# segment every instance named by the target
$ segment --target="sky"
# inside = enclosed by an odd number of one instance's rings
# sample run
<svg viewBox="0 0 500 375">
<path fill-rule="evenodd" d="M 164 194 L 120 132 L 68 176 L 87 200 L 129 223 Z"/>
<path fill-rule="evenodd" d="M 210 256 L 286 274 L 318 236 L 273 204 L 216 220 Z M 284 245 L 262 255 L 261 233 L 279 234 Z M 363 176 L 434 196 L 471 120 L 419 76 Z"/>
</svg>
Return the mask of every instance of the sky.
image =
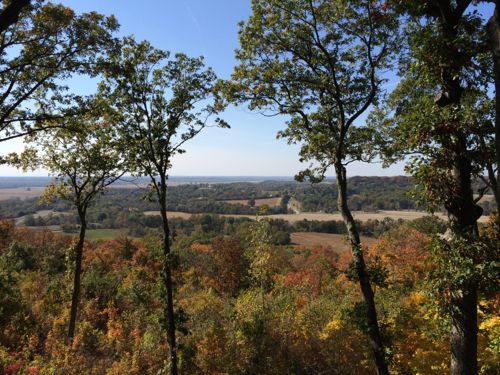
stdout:
<svg viewBox="0 0 500 375">
<path fill-rule="evenodd" d="M 212 67 L 220 78 L 229 78 L 235 64 L 234 51 L 238 46 L 238 23 L 247 19 L 251 13 L 250 0 L 149 0 L 145 1 L 129 0 L 63 0 L 62 3 L 72 8 L 78 13 L 89 11 L 95 11 L 108 15 L 114 14 L 121 26 L 119 36 L 134 35 L 137 40 L 148 40 L 157 48 L 177 52 L 182 52 L 190 56 L 204 56 L 206 65 Z M 220 116 L 230 124 L 231 129 L 209 128 L 185 145 L 186 153 L 175 157 L 170 175 L 185 176 L 292 176 L 307 166 L 298 162 L 299 147 L 295 145 L 288 145 L 284 139 L 276 140 L 276 133 L 285 127 L 285 118 L 279 116 L 270 118 L 248 110 L 245 106 L 231 106 Z M 348 168 L 348 175 L 404 175 L 403 163 L 384 169 L 378 164 L 352 163 Z M 84 79 L 77 79 L 71 82 L 74 90 L 78 92 L 93 91 L 94 82 Z M 2 153 L 19 151 L 24 147 L 21 140 L 2 143 Z M 0 176 L 21 175 L 21 171 L 0 165 Z M 30 173 L 30 175 L 47 175 L 46 171 L 41 170 Z"/>
</svg>

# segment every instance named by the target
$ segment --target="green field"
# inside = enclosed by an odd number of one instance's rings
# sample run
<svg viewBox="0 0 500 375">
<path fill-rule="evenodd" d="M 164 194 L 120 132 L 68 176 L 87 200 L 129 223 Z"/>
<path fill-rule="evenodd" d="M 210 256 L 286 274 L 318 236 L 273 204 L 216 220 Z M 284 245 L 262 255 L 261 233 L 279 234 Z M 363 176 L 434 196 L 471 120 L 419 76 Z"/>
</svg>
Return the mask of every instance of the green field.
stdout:
<svg viewBox="0 0 500 375">
<path fill-rule="evenodd" d="M 98 240 L 106 240 L 118 238 L 118 237 L 127 235 L 127 229 L 87 229 L 85 239 L 89 241 Z M 73 236 L 78 236 L 79 232 L 65 233 L 61 231 L 57 233 Z"/>
</svg>

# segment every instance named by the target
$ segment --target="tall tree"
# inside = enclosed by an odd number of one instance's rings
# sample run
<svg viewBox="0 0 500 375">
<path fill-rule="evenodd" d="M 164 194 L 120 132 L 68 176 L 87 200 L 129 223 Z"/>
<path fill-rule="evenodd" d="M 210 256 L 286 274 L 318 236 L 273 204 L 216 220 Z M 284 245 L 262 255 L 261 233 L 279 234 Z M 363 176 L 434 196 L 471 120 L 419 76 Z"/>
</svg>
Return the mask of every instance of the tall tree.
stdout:
<svg viewBox="0 0 500 375">
<path fill-rule="evenodd" d="M 240 48 L 236 54 L 239 63 L 232 76 L 233 82 L 225 88 L 233 101 L 249 101 L 250 109 L 260 109 L 288 116 L 287 129 L 280 132 L 278 136 L 287 138 L 289 142 L 301 144 L 300 161 L 311 161 L 311 167 L 298 175 L 299 180 L 307 178 L 314 182 L 323 180 L 330 167 L 334 168 L 338 190 L 338 208 L 347 227 L 356 273 L 363 296 L 367 330 L 379 374 L 388 374 L 388 368 L 382 336 L 378 322 L 373 291 L 365 263 L 358 229 L 347 203 L 347 183 L 346 166 L 353 161 L 370 158 L 364 151 L 369 148 L 370 135 L 367 129 L 359 124 L 363 114 L 380 97 L 382 83 L 381 72 L 389 67 L 391 50 L 395 48 L 396 24 L 383 4 L 375 1 L 319 0 L 252 0 L 252 16 L 240 29 Z"/>
<path fill-rule="evenodd" d="M 114 17 L 106 17 L 94 12 L 77 15 L 69 8 L 59 4 L 45 3 L 45 1 L 33 1 L 32 5 L 21 8 L 18 21 L 0 33 L 0 142 L 27 135 L 39 130 L 48 129 L 55 126 L 64 126 L 64 122 L 57 121 L 51 122 L 46 120 L 67 117 L 84 112 L 83 100 L 66 86 L 69 79 L 76 76 L 96 76 L 95 63 L 98 56 L 114 45 L 112 34 L 119 27 Z M 12 1 L 4 10 L 3 14 L 20 1 Z"/>
<path fill-rule="evenodd" d="M 205 128 L 211 124 L 223 127 L 228 126 L 222 119 L 212 117 L 223 109 L 221 103 L 213 93 L 216 77 L 212 70 L 204 67 L 203 58 L 190 58 L 183 54 L 177 54 L 171 59 L 169 53 L 152 47 L 148 42 L 137 42 L 127 37 L 123 42 L 120 51 L 105 62 L 106 70 L 105 80 L 101 86 L 101 92 L 111 97 L 115 107 L 117 119 L 124 144 L 130 169 L 134 174 L 149 177 L 152 189 L 160 208 L 163 233 L 163 282 L 166 294 L 164 307 L 170 360 L 170 373 L 174 375 L 178 373 L 177 353 L 172 274 L 171 236 L 167 214 L 167 180 L 173 157 L 184 152 L 183 147 L 185 143 L 195 137 Z"/>
<path fill-rule="evenodd" d="M 124 173 L 119 143 L 114 128 L 99 115 L 99 107 L 95 107 L 84 116 L 68 120 L 64 128 L 53 129 L 43 133 L 37 133 L 29 140 L 35 144 L 37 148 L 29 148 L 25 150 L 19 161 L 25 167 L 31 168 L 41 166 L 48 170 L 50 174 L 54 175 L 54 179 L 45 189 L 44 198 L 49 201 L 61 199 L 71 202 L 77 211 L 80 223 L 79 238 L 74 248 L 75 262 L 74 278 L 68 335 L 69 342 L 74 338 L 80 292 L 80 282 L 84 244 L 87 227 L 87 210 L 98 195 L 103 193 L 107 187 L 121 177 Z M 36 149 L 44 150 L 41 156 Z"/>
<path fill-rule="evenodd" d="M 472 1 L 468 0 L 457 1 L 391 2 L 407 16 L 407 53 L 402 54 L 400 68 L 401 82 L 390 97 L 385 123 L 378 122 L 381 128 L 386 127 L 386 143 L 390 145 L 385 155 L 396 153 L 400 157 L 413 156 L 407 166 L 407 171 L 413 175 L 419 183 L 425 200 L 433 207 L 444 206 L 448 213 L 450 228 L 448 241 L 439 246 L 441 256 L 449 260 L 443 264 L 455 267 L 454 275 L 446 294 L 451 296 L 448 307 L 451 320 L 451 374 L 477 374 L 477 308 L 478 276 L 476 272 L 481 261 L 480 253 L 476 253 L 478 237 L 477 221 L 483 212 L 473 194 L 472 184 L 493 161 L 493 103 L 486 93 L 491 82 L 491 61 L 483 42 L 484 22 L 478 13 L 468 9 Z M 461 261 L 463 268 L 457 266 Z"/>
</svg>

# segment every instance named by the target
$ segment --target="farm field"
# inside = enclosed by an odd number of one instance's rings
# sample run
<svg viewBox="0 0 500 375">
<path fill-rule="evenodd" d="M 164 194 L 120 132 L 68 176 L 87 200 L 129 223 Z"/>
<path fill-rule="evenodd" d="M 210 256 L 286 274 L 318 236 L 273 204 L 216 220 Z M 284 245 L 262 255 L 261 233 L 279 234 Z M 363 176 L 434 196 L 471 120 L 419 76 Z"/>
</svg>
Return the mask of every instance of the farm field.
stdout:
<svg viewBox="0 0 500 375">
<path fill-rule="evenodd" d="M 291 240 L 292 244 L 296 245 L 309 247 L 318 246 L 330 246 L 335 252 L 340 253 L 348 249 L 349 247 L 347 240 L 345 235 L 341 234 L 320 233 L 314 232 L 295 232 L 291 234 Z M 361 237 L 362 244 L 369 246 L 376 240 L 373 238 L 365 237 Z"/>
<path fill-rule="evenodd" d="M 15 219 L 16 224 L 18 225 L 23 223 L 27 216 L 33 216 L 36 220 L 36 218 L 40 217 L 44 218 L 50 215 L 69 215 L 72 213 L 68 212 L 63 212 L 51 210 L 39 210 L 32 214 L 28 215 L 21 216 L 16 218 Z"/>
<path fill-rule="evenodd" d="M 5 200 L 18 198 L 24 200 L 24 199 L 35 198 L 41 196 L 45 188 L 43 187 L 33 187 L 29 188 L 25 187 L 20 187 L 18 188 L 4 188 L 0 189 L 0 201 Z"/>
<path fill-rule="evenodd" d="M 85 237 L 87 241 L 104 240 L 108 240 L 115 239 L 121 236 L 126 236 L 130 238 L 135 238 L 135 237 L 128 235 L 128 230 L 123 228 L 119 229 L 87 229 Z M 52 226 L 36 227 L 26 227 L 36 231 L 49 230 L 61 235 L 76 237 L 79 235 L 79 231 L 65 232 L 62 231 L 60 225 L 50 225 Z"/>
<path fill-rule="evenodd" d="M 374 220 L 382 220 L 387 217 L 397 220 L 399 219 L 406 220 L 413 220 L 428 215 L 428 213 L 421 211 L 393 211 L 388 210 L 384 211 L 371 212 L 359 211 L 353 211 L 353 215 L 356 219 L 361 221 Z M 298 214 L 281 214 L 267 215 L 266 217 L 273 219 L 282 219 L 292 223 L 303 220 L 329 221 L 336 220 L 342 220 L 342 217 L 340 213 L 300 213 Z M 168 212 L 168 216 L 171 218 L 189 218 L 194 214 L 183 212 Z M 220 216 L 235 217 L 235 218 L 240 217 L 255 218 L 255 215 L 226 214 Z M 159 215 L 159 211 L 145 211 L 144 215 Z M 436 216 L 442 219 L 447 219 L 446 215 L 439 213 L 435 213 Z M 483 222 L 488 221 L 488 217 L 484 216 L 478 221 Z"/>
<path fill-rule="evenodd" d="M 364 221 L 371 220 L 382 220 L 387 217 L 391 218 L 395 220 L 401 219 L 406 220 L 412 220 L 429 214 L 422 211 L 381 211 L 383 210 L 374 212 L 356 211 L 351 212 L 356 220 Z M 340 213 L 325 213 L 303 212 L 305 213 L 293 214 L 285 214 L 269 215 L 274 219 L 283 219 L 293 223 L 302 220 L 312 220 L 321 221 L 342 220 L 342 217 Z M 439 217 L 444 219 L 447 217 L 442 214 L 435 214 Z"/>
<path fill-rule="evenodd" d="M 40 197 L 45 189 L 45 187 L 17 187 L 15 188 L 0 188 L 0 201 L 4 200 L 15 199 L 17 198 L 22 200 L 32 198 Z M 121 183 L 122 184 L 111 185 L 110 188 L 113 189 L 137 189 L 139 188 L 144 189 L 148 188 L 146 184 Z M 181 182 L 172 182 L 167 185 L 172 186 L 177 186 L 184 184 Z"/>
<path fill-rule="evenodd" d="M 105 240 L 114 239 L 118 237 L 127 235 L 127 229 L 88 229 L 86 232 L 86 240 L 90 241 L 97 240 Z M 65 233 L 61 231 L 57 233 L 72 236 L 77 236 L 79 235 L 78 231 L 70 233 Z M 130 237 L 132 236 L 127 236 Z"/>
</svg>

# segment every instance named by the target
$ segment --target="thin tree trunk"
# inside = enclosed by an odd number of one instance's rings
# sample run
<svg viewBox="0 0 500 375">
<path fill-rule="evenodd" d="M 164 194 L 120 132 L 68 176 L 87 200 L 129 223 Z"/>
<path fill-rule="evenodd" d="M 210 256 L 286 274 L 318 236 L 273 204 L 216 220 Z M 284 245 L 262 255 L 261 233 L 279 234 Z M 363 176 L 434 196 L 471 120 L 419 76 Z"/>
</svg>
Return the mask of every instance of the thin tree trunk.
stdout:
<svg viewBox="0 0 500 375">
<path fill-rule="evenodd" d="M 81 273 L 83 253 L 84 244 L 87 224 L 86 221 L 85 212 L 79 209 L 79 215 L 81 223 L 78 243 L 75 249 L 76 254 L 73 289 L 68 334 L 68 343 L 71 344 L 73 338 L 75 333 L 75 329 L 77 316 L 77 311 L 79 300 L 80 295 Z"/>
<path fill-rule="evenodd" d="M 347 203 L 347 181 L 345 168 L 340 161 L 335 164 L 336 175 L 338 190 L 338 208 L 342 215 L 345 224 L 347 228 L 348 236 L 350 241 L 353 260 L 359 283 L 363 297 L 366 311 L 366 318 L 370 343 L 375 359 L 377 370 L 379 375 L 385 375 L 389 374 L 388 368 L 385 356 L 384 347 L 380 332 L 374 298 L 374 293 L 370 283 L 369 276 L 366 271 L 366 267 L 361 246 L 359 233 L 355 222 Z"/>
<path fill-rule="evenodd" d="M 498 219 L 500 223 L 500 144 L 500 18 L 499 1 L 497 0 L 495 10 L 493 15 L 489 20 L 487 26 L 488 38 L 492 52 L 494 72 L 495 86 L 496 114 L 495 112 L 495 141 L 496 163 L 497 168 L 496 175 L 496 190 L 494 193 L 497 206 Z"/>
<path fill-rule="evenodd" d="M 169 346 L 169 354 L 171 363 L 171 367 L 170 371 L 171 375 L 178 375 L 177 360 L 176 331 L 175 326 L 173 302 L 173 289 L 171 263 L 170 236 L 170 232 L 167 215 L 166 190 L 166 176 L 160 176 L 161 183 L 159 201 L 160 199 L 160 211 L 162 219 L 163 237 L 163 280 L 166 292 L 166 298 L 165 315 L 167 323 L 167 338 Z"/>
<path fill-rule="evenodd" d="M 496 176 L 492 165 L 488 164 L 487 166 L 487 170 L 488 174 L 489 184 L 493 192 L 494 197 L 497 210 L 497 220 L 500 225 L 500 187 L 498 183 L 499 181 Z"/>
</svg>

